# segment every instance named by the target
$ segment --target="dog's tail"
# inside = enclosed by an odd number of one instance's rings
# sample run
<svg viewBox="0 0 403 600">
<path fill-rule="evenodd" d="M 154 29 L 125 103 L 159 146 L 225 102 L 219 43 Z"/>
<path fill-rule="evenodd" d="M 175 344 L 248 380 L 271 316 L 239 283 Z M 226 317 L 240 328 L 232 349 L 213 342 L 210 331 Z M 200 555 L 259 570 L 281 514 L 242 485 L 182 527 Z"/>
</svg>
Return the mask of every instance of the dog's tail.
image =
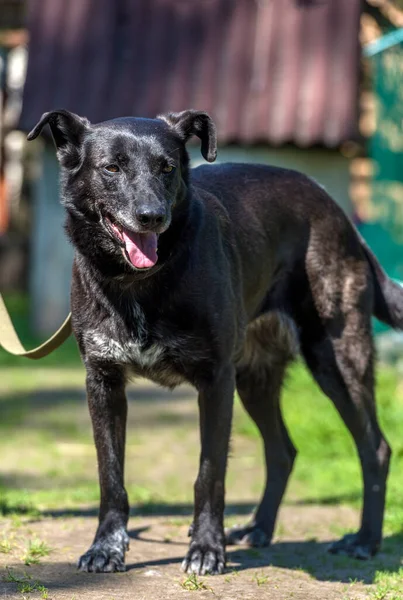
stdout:
<svg viewBox="0 0 403 600">
<path fill-rule="evenodd" d="M 396 329 L 403 329 L 403 287 L 389 278 L 379 263 L 377 259 L 360 235 L 360 241 L 369 264 L 373 278 L 375 295 L 374 302 L 374 314 L 379 320 Z"/>
</svg>

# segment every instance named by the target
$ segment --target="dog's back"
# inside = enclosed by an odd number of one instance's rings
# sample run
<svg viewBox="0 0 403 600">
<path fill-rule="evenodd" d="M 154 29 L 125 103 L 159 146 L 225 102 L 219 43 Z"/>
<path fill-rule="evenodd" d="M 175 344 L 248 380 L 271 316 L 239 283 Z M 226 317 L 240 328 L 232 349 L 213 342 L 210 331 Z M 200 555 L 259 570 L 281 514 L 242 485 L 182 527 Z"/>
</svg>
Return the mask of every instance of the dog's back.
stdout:
<svg viewBox="0 0 403 600">
<path fill-rule="evenodd" d="M 337 283 L 332 284 L 329 270 L 333 266 L 335 279 L 340 282 L 350 276 L 358 262 L 368 265 L 368 278 L 374 287 L 374 315 L 392 327 L 403 328 L 403 294 L 401 287 L 391 281 L 383 271 L 376 258 L 367 246 L 343 211 L 320 184 L 304 174 L 293 170 L 257 164 L 233 163 L 225 163 L 211 166 L 201 166 L 192 170 L 192 181 L 197 188 L 214 193 L 227 209 L 241 255 L 244 273 L 246 277 L 256 271 L 257 263 L 261 263 L 257 270 L 268 273 L 268 284 L 272 289 L 274 276 L 281 273 L 282 279 L 292 272 L 293 286 L 301 285 L 304 268 L 315 272 L 315 278 L 325 280 L 331 288 L 327 292 L 335 297 L 340 291 L 334 287 Z M 284 305 L 285 299 L 278 299 Z"/>
</svg>

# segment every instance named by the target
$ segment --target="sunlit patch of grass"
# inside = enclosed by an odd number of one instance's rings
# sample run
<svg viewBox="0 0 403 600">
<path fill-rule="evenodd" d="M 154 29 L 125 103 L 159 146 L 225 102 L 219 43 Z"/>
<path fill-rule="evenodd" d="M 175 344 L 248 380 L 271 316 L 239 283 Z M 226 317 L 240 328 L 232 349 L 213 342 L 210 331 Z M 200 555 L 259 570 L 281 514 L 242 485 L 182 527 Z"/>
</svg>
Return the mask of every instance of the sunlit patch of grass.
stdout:
<svg viewBox="0 0 403 600">
<path fill-rule="evenodd" d="M 4 538 L 0 542 L 0 553 L 4 554 L 8 554 L 11 552 L 12 546 L 10 539 Z"/>
<path fill-rule="evenodd" d="M 403 568 L 400 568 L 399 570 L 393 573 L 386 571 L 377 571 L 374 580 L 375 588 L 371 595 L 372 600 L 403 600 Z"/>
<path fill-rule="evenodd" d="M 8 400 L 8 391 L 0 392 L 0 404 L 7 406 L 7 416 L 0 427 L 6 427 L 10 434 L 3 437 L 0 445 L 4 465 L 15 464 L 15 472 L 3 482 L 0 478 L 0 514 L 33 515 L 44 509 L 56 510 L 62 506 L 67 509 L 84 505 L 96 508 L 99 498 L 95 452 L 88 413 L 84 400 L 66 400 L 45 410 L 31 410 L 37 399 L 28 400 L 28 389 L 35 390 L 39 384 L 42 390 L 45 383 L 57 393 L 73 384 L 83 388 L 84 375 L 83 369 L 71 370 L 64 376 L 62 371 L 49 369 L 40 375 L 31 366 L 21 378 L 21 370 L 3 369 L 0 390 L 20 389 L 18 402 Z M 361 503 L 362 487 L 359 463 L 352 440 L 331 402 L 323 395 L 302 364 L 296 364 L 291 369 L 285 385 L 283 400 L 285 419 L 292 438 L 299 451 L 290 482 L 288 497 L 301 503 L 348 504 L 358 507 Z M 391 369 L 379 367 L 377 391 L 380 421 L 393 449 L 389 480 L 385 520 L 385 534 L 390 535 L 400 530 L 403 520 L 403 511 L 400 500 L 403 494 L 403 481 L 400 475 L 403 469 L 403 437 L 400 432 L 403 421 L 403 386 L 399 387 L 396 373 Z M 176 472 L 166 473 L 163 486 L 145 481 L 146 485 L 127 483 L 131 503 L 152 515 L 154 503 L 157 513 L 159 504 L 185 498 L 192 502 L 192 489 Z M 258 440 L 257 429 L 237 401 L 234 422 L 234 437 Z M 131 451 L 135 455 L 143 437 L 129 428 L 128 437 L 138 440 Z M 173 436 L 184 431 L 183 426 L 169 423 Z M 28 451 L 30 458 L 28 476 L 25 461 Z M 256 482 L 257 489 L 256 500 L 262 483 Z M 260 444 L 256 445 L 256 453 L 261 452 Z M 63 471 L 59 468 L 63 456 Z"/>
<path fill-rule="evenodd" d="M 300 362 L 291 368 L 284 387 L 282 403 L 284 416 L 289 432 L 298 451 L 290 485 L 290 494 L 300 502 L 334 504 L 344 503 L 359 507 L 361 503 L 362 491 L 362 479 L 358 458 L 353 441 L 332 403 L 320 390 L 305 367 Z M 403 524 L 403 512 L 400 499 L 403 495 L 403 480 L 400 475 L 403 470 L 403 437 L 400 432 L 403 421 L 403 392 L 396 372 L 391 368 L 380 366 L 378 370 L 377 383 L 377 402 L 380 424 L 393 449 L 388 485 L 387 506 L 385 525 L 388 531 L 393 532 Z M 235 434 L 255 439 L 260 437 L 257 429 L 245 412 L 239 408 L 235 412 L 234 425 Z"/>
<path fill-rule="evenodd" d="M 22 558 L 23 562 L 28 566 L 39 563 L 41 558 L 49 555 L 51 551 L 50 547 L 43 541 L 37 538 L 34 538 L 28 542 L 28 546 L 26 552 Z"/>
<path fill-rule="evenodd" d="M 263 573 L 258 574 L 257 571 L 254 575 L 253 579 L 259 587 L 269 582 L 269 577 Z"/>
</svg>

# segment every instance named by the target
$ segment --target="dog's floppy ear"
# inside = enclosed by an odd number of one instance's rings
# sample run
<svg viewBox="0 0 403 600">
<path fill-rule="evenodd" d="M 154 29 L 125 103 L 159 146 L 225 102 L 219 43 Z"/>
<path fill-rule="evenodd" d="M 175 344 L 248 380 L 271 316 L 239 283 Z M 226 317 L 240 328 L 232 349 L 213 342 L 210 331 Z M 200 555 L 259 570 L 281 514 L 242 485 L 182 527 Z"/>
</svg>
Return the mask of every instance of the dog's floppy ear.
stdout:
<svg viewBox="0 0 403 600">
<path fill-rule="evenodd" d="M 209 162 L 214 162 L 217 155 L 217 137 L 215 124 L 206 112 L 193 110 L 188 110 L 178 113 L 171 113 L 157 117 L 163 120 L 186 142 L 191 136 L 195 135 L 201 139 L 201 152 L 204 158 Z"/>
<path fill-rule="evenodd" d="M 66 166 L 73 166 L 79 157 L 79 148 L 85 131 L 89 128 L 90 124 L 88 120 L 66 110 L 60 109 L 44 113 L 39 121 L 28 135 L 27 140 L 34 140 L 41 132 L 44 126 L 48 124 L 50 128 L 56 147 L 59 160 Z"/>
</svg>

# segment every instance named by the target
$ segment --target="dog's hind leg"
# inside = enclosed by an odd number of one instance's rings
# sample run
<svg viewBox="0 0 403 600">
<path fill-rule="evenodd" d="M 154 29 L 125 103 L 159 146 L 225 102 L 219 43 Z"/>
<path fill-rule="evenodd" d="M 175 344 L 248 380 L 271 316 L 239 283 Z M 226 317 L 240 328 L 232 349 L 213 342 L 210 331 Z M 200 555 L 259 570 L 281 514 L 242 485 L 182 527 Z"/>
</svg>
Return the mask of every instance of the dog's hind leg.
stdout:
<svg viewBox="0 0 403 600">
<path fill-rule="evenodd" d="M 248 327 L 244 357 L 237 370 L 237 390 L 245 408 L 258 427 L 263 439 L 266 464 L 266 484 L 262 499 L 251 522 L 244 526 L 237 526 L 227 531 L 227 544 L 244 544 L 257 547 L 268 545 L 271 540 L 280 503 L 283 496 L 296 454 L 296 451 L 290 439 L 283 420 L 280 407 L 280 394 L 287 365 L 297 350 L 295 327 L 290 319 L 277 313 L 270 313 L 256 320 Z"/>
<path fill-rule="evenodd" d="M 374 395 L 373 348 L 370 318 L 366 311 L 353 308 L 338 319 L 334 319 L 327 323 L 322 336 L 312 341 L 312 320 L 306 329 L 301 331 L 301 350 L 314 377 L 326 395 L 332 400 L 352 435 L 356 445 L 363 473 L 364 497 L 361 526 L 358 533 L 347 535 L 330 546 L 330 552 L 347 554 L 360 559 L 366 559 L 375 554 L 381 545 L 386 485 L 391 450 L 381 431 L 377 420 Z"/>
</svg>

